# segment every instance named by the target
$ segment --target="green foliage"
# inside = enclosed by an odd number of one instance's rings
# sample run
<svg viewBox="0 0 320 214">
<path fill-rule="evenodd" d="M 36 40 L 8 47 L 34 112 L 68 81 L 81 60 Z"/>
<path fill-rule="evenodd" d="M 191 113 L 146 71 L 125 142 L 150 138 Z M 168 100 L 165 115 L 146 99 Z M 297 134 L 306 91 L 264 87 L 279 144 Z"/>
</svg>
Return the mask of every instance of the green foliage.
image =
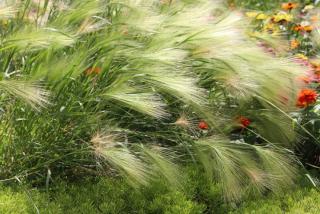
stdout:
<svg viewBox="0 0 320 214">
<path fill-rule="evenodd" d="M 270 6 L 267 7 L 268 11 L 262 12 L 256 11 L 261 9 L 258 5 L 252 4 L 252 1 L 239 1 L 239 2 L 251 4 L 253 10 L 245 14 L 252 19 L 253 32 L 249 34 L 259 40 L 265 47 L 275 51 L 275 54 L 287 55 L 297 57 L 296 62 L 307 68 L 309 71 L 301 73 L 301 81 L 305 88 L 313 89 L 314 93 L 319 92 L 319 77 L 318 73 L 319 67 L 319 62 L 318 55 L 319 49 L 318 40 L 319 32 L 316 30 L 319 24 L 317 20 L 319 3 L 318 1 L 292 1 L 297 6 L 291 10 L 287 10 L 279 4 L 274 8 Z M 289 127 L 293 125 L 299 134 L 299 138 L 296 139 L 299 143 L 295 145 L 294 151 L 300 159 L 303 164 L 309 169 L 318 170 L 320 165 L 319 158 L 320 154 L 319 133 L 319 101 L 315 101 L 314 105 L 304 107 L 302 111 L 290 114 L 298 124 L 287 124 Z M 291 45 L 279 54 L 276 46 L 285 46 L 289 44 Z M 270 39 L 264 40 L 267 38 L 280 38 L 277 45 L 270 43 Z M 299 26 L 303 28 L 311 27 L 309 31 L 299 30 Z M 268 4 L 270 1 L 264 1 L 258 4 Z M 275 132 L 274 139 L 281 138 Z M 284 123 L 279 129 L 285 127 Z M 280 16 L 284 20 L 280 21 Z M 264 117 L 263 120 L 269 119 Z M 259 133 L 263 132 L 261 129 Z M 273 21 L 277 19 L 279 21 Z"/>
<path fill-rule="evenodd" d="M 204 206 L 197 205 L 190 201 L 184 199 L 184 195 L 178 192 L 177 192 L 169 194 L 161 195 L 153 201 L 153 202 L 150 207 L 150 213 L 159 213 L 169 214 L 173 213 L 190 214 L 198 214 L 203 213 L 204 209 Z"/>
<path fill-rule="evenodd" d="M 170 213 L 196 214 L 205 213 L 260 213 L 307 213 L 314 214 L 318 213 L 319 208 L 319 190 L 305 187 L 277 195 L 269 195 L 262 198 L 252 198 L 250 195 L 245 202 L 238 204 L 228 204 L 224 203 L 219 185 L 212 185 L 206 181 L 205 177 L 194 168 L 188 170 L 189 177 L 188 186 L 183 192 L 168 187 L 168 183 L 161 180 L 154 182 L 149 186 L 138 190 L 127 184 L 121 179 L 92 179 L 71 184 L 63 182 L 58 182 L 50 187 L 47 191 L 44 189 L 26 188 L 21 185 L 12 187 L 1 185 L 0 197 L 1 201 L 0 206 L 0 212 L 4 214 L 15 213 L 36 213 L 37 209 L 41 213 L 50 213 L 54 214 L 65 213 L 69 214 L 82 213 L 147 213 L 145 214 Z"/>
<path fill-rule="evenodd" d="M 285 1 L 281 0 L 267 0 L 263 1 L 255 0 L 232 0 L 228 1 L 232 4 L 232 3 L 239 7 L 239 6 L 244 8 L 258 10 L 270 10 L 270 9 L 279 7 L 279 5 Z"/>
<path fill-rule="evenodd" d="M 3 201 L 0 205 L 0 210 L 2 214 L 17 213 L 36 213 L 37 208 L 42 213 L 50 213 L 54 214 L 65 213 L 71 214 L 80 213 L 132 213 L 177 213 L 194 214 L 203 213 L 205 206 L 193 201 L 189 199 L 181 192 L 168 189 L 164 183 L 157 183 L 139 192 L 121 180 L 111 179 L 105 179 L 97 181 L 92 180 L 75 184 L 69 185 L 62 183 L 56 186 L 48 192 L 19 188 L 12 189 L 7 187 L 2 187 L 0 193 L 0 197 Z"/>
<path fill-rule="evenodd" d="M 233 213 L 250 213 L 252 214 L 257 213 L 261 214 L 268 213 L 279 213 L 302 214 L 306 213 L 313 214 L 319 213 L 320 207 L 320 192 L 315 189 L 301 189 L 293 192 L 287 193 L 281 196 L 273 196 L 266 199 L 261 200 L 256 200 L 245 203 L 238 209 L 235 211 L 230 212 Z"/>
<path fill-rule="evenodd" d="M 282 3 L 291 2 L 300 2 L 305 4 L 309 4 L 314 2 L 314 0 L 299 0 L 293 1 L 275 0 L 266 0 L 262 1 L 258 0 L 229 0 L 229 2 L 241 7 L 248 9 L 255 10 L 259 10 L 268 11 L 274 9 L 276 9 L 280 7 Z"/>
<path fill-rule="evenodd" d="M 300 87 L 295 77 L 304 70 L 287 58 L 277 59 L 252 43 L 243 30 L 246 23 L 238 13 L 227 13 L 221 5 L 203 0 L 185 1 L 92 0 L 74 1 L 43 1 L 29 0 L 7 5 L 1 12 L 0 70 L 3 77 L 0 81 L 2 113 L 0 123 L 1 136 L 0 179 L 24 179 L 35 185 L 43 185 L 60 178 L 70 181 L 78 180 L 85 176 L 124 176 L 132 185 L 147 184 L 157 177 L 164 177 L 174 186 L 180 188 L 182 177 L 177 167 L 185 163 L 197 165 L 204 164 L 213 183 L 221 181 L 226 200 L 239 200 L 242 193 L 261 182 L 256 192 L 263 193 L 267 190 L 275 191 L 284 185 L 294 183 L 296 165 L 288 150 L 296 137 L 289 112 L 295 111 L 296 93 Z M 238 119 L 243 114 L 253 121 L 248 128 L 238 123 Z M 165 204 L 177 199 L 180 195 L 172 194 L 156 200 Z M 208 130 L 202 130 L 197 125 L 201 119 L 207 122 Z M 188 208 L 196 210 L 189 202 L 180 202 Z M 163 212 L 177 211 L 178 207 L 173 210 L 165 208 Z M 246 138 L 249 132 L 256 138 Z M 91 203 L 84 202 L 89 208 Z M 203 147 L 199 149 L 199 141 Z"/>
<path fill-rule="evenodd" d="M 43 211 L 47 210 L 49 214 L 50 213 L 59 213 L 60 209 L 54 202 L 50 202 L 49 195 L 42 193 L 38 190 L 29 188 L 17 187 L 12 188 L 3 186 L 1 185 L 0 197 L 1 201 L 0 206 L 0 212 L 5 214 L 14 213 L 20 214 L 31 213 L 37 213 L 37 211 Z"/>
</svg>

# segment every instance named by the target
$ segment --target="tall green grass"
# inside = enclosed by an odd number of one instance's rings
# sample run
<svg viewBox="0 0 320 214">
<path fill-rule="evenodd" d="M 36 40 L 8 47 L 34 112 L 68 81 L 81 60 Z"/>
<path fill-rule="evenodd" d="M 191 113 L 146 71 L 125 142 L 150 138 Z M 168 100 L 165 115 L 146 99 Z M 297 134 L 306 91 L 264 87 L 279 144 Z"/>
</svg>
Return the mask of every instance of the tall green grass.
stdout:
<svg viewBox="0 0 320 214">
<path fill-rule="evenodd" d="M 5 181 L 25 179 L 35 185 L 48 185 L 57 179 L 76 180 L 88 176 L 124 176 L 132 186 L 147 185 L 154 178 L 163 176 L 176 188 L 183 188 L 183 176 L 178 167 L 186 163 L 205 167 L 209 181 L 220 182 L 226 200 L 238 200 L 248 192 L 263 193 L 270 190 L 280 192 L 293 184 L 298 173 L 295 166 L 299 164 L 290 150 L 295 140 L 294 121 L 288 113 L 295 111 L 296 93 L 302 85 L 295 78 L 305 70 L 287 58 L 276 58 L 258 47 L 248 39 L 244 31 L 246 23 L 238 13 L 228 13 L 219 3 L 199 0 L 195 1 L 84 0 L 80 1 L 18 1 L 7 5 L 0 10 L 1 25 L 0 68 L 3 76 L 0 82 L 2 115 L 0 124 L 1 136 L 1 165 L 0 178 Z M 243 115 L 253 120 L 249 128 L 242 127 L 237 118 Z M 198 129 L 197 123 L 204 119 L 210 128 L 206 130 Z M 245 138 L 248 133 L 252 133 L 254 140 Z"/>
</svg>

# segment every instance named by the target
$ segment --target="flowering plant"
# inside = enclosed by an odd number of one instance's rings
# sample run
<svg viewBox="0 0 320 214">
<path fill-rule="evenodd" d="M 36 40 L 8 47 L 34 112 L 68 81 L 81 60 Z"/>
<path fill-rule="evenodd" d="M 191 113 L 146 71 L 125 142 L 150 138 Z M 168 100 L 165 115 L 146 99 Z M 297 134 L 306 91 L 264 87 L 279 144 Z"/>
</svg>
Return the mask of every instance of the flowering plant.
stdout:
<svg viewBox="0 0 320 214">
<path fill-rule="evenodd" d="M 294 184 L 298 172 L 295 156 L 289 151 L 296 136 L 289 113 L 296 108 L 297 94 L 304 88 L 300 81 L 296 81 L 306 69 L 285 56 L 279 58 L 253 43 L 244 31 L 247 22 L 239 12 L 225 13 L 222 5 L 203 0 L 185 1 L 93 0 L 71 1 L 47 1 L 16 1 L 6 4 L 0 11 L 2 40 L 0 44 L 2 77 L 0 84 L 3 112 L 0 124 L 2 133 L 0 177 L 7 180 L 24 178 L 34 184 L 49 183 L 53 178 L 76 179 L 88 174 L 96 176 L 122 176 L 134 186 L 146 185 L 154 178 L 163 177 L 175 187 L 180 188 L 183 184 L 180 166 L 186 163 L 193 164 L 206 172 L 208 180 L 220 183 L 226 200 L 239 200 L 246 192 L 261 193 L 269 191 L 277 192 Z M 316 96 L 309 91 L 304 91 L 299 99 L 300 104 L 308 106 L 313 103 Z M 291 15 L 281 13 L 274 17 L 275 22 L 289 22 Z"/>
<path fill-rule="evenodd" d="M 253 31 L 249 34 L 258 39 L 264 44 L 263 47 L 273 54 L 287 55 L 293 57 L 294 61 L 307 69 L 306 72 L 302 73 L 299 79 L 304 86 L 297 94 L 297 100 L 296 105 L 302 111 L 290 113 L 293 119 L 299 122 L 297 129 L 301 129 L 301 133 L 304 137 L 300 139 L 300 143 L 296 149 L 302 158 L 307 167 L 310 168 L 311 165 L 316 168 L 320 166 L 320 151 L 318 137 L 319 126 L 317 122 L 319 115 L 318 111 L 319 105 L 317 100 L 319 91 L 319 85 L 320 81 L 319 77 L 319 60 L 317 56 L 319 49 L 317 40 L 319 37 L 319 15 L 318 2 L 312 3 L 313 2 L 304 1 L 299 2 L 285 2 L 275 7 L 275 12 L 250 11 L 245 14 L 252 20 L 253 26 Z M 273 43 L 263 38 L 270 38 L 281 41 Z M 275 48 L 274 43 L 277 47 L 282 46 L 285 51 L 279 52 L 279 48 Z"/>
</svg>

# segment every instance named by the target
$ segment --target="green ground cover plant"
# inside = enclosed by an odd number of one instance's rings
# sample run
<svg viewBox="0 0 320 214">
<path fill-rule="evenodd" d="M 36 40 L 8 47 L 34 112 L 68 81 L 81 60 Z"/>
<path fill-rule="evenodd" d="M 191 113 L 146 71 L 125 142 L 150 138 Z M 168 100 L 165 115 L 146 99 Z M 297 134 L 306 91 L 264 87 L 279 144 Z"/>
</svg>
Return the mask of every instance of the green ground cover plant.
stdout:
<svg viewBox="0 0 320 214">
<path fill-rule="evenodd" d="M 71 184 L 61 183 L 54 185 L 50 191 L 39 190 L 22 186 L 8 187 L 1 186 L 0 197 L 1 201 L 0 206 L 0 211 L 5 214 L 14 213 L 51 213 L 53 214 L 66 213 L 70 214 L 79 213 L 164 213 L 172 214 L 178 213 L 189 214 L 212 213 L 301 213 L 317 214 L 319 210 L 319 192 L 315 189 L 308 187 L 293 190 L 281 195 L 271 195 L 253 200 L 249 200 L 243 203 L 230 205 L 223 203 L 216 187 L 209 189 L 204 188 L 202 182 L 192 182 L 196 188 L 190 188 L 187 192 L 181 192 L 171 189 L 164 182 L 156 182 L 146 188 L 139 191 L 120 179 L 109 179 L 104 178 L 99 180 L 89 180 Z M 197 188 L 202 188 L 197 193 Z"/>
<path fill-rule="evenodd" d="M 250 202 L 244 204 L 242 208 L 241 208 L 236 211 L 232 211 L 231 213 L 257 213 L 261 214 L 266 213 L 288 213 L 292 214 L 297 213 L 314 213 L 314 214 L 318 213 L 320 209 L 319 204 L 319 191 L 312 189 L 300 189 L 295 192 L 291 192 L 286 194 L 282 196 L 274 197 L 267 199 Z"/>
</svg>

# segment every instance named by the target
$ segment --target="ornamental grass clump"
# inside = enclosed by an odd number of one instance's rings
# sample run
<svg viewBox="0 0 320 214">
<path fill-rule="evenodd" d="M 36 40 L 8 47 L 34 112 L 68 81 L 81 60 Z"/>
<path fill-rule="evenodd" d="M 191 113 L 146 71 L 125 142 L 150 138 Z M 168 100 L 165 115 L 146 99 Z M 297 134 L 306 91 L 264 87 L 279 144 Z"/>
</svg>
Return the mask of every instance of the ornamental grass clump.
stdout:
<svg viewBox="0 0 320 214">
<path fill-rule="evenodd" d="M 304 72 L 304 68 L 285 58 L 278 58 L 258 47 L 248 39 L 244 31 L 245 22 L 240 14 L 227 12 L 217 2 L 197 0 L 193 1 L 88 0 L 78 1 L 17 1 L 2 8 L 1 25 L 0 67 L 3 74 L 0 82 L 2 115 L 1 124 L 1 179 L 11 180 L 24 178 L 34 184 L 48 184 L 57 179 L 75 180 L 85 176 L 123 176 L 133 185 L 147 185 L 152 178 L 165 177 L 174 187 L 183 188 L 183 177 L 178 166 L 185 164 L 194 164 L 204 168 L 209 180 L 220 183 L 226 200 L 238 200 L 246 192 L 263 193 L 270 190 L 278 192 L 293 184 L 297 175 L 296 160 L 290 150 L 295 138 L 292 119 L 287 113 L 296 110 L 297 94 L 303 86 L 295 79 Z"/>
</svg>

